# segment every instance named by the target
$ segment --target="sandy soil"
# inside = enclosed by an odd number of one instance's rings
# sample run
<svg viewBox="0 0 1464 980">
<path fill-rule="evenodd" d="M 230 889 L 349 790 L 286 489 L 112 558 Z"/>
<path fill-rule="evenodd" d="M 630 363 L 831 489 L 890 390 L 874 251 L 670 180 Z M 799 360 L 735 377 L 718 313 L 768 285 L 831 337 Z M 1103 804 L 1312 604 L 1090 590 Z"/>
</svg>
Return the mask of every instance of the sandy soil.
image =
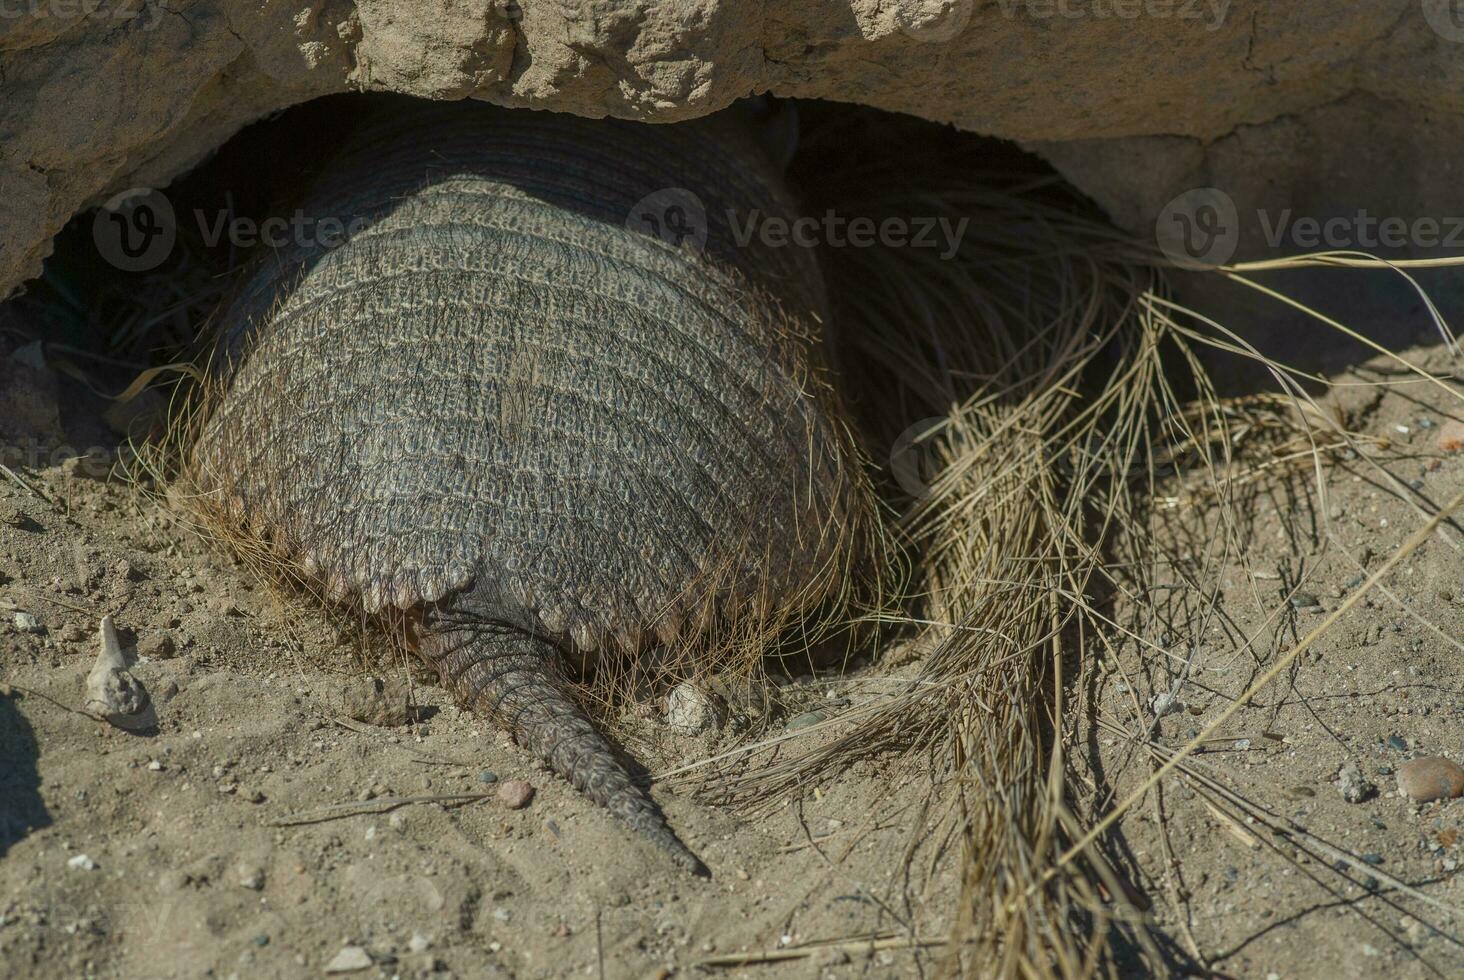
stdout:
<svg viewBox="0 0 1464 980">
<path fill-rule="evenodd" d="M 909 879 L 899 870 L 907 839 L 895 775 L 862 765 L 766 814 L 723 808 L 657 789 L 674 827 L 714 871 L 710 882 L 689 877 L 516 747 L 417 676 L 410 722 L 382 728 L 349 719 L 343 692 L 362 681 L 358 634 L 293 605 L 173 521 L 165 509 L 105 475 L 117 439 L 96 422 L 104 404 L 63 373 L 35 365 L 35 352 L 0 334 L 0 389 L 15 405 L 7 446 L 62 442 L 60 451 L 3 458 L 20 480 L 0 475 L 0 682 L 8 686 L 0 700 L 0 977 L 257 977 L 319 975 L 345 946 L 360 945 L 373 962 L 363 976 L 665 976 L 721 954 L 795 947 L 824 938 L 907 933 L 915 919 L 938 935 L 951 900 L 948 861 L 930 881 Z M 149 689 L 160 719 L 156 731 L 133 734 L 79 714 L 103 613 L 114 615 L 135 676 Z M 735 725 L 715 735 L 677 735 L 655 708 L 627 711 L 617 733 L 652 772 L 663 772 L 737 742 Z M 773 731 L 821 706 L 859 703 L 872 695 L 851 676 L 782 678 Z M 819 952 L 774 968 L 791 975 L 890 976 L 917 969 L 914 952 Z M 533 783 L 538 793 L 525 809 L 505 807 L 483 774 Z M 287 827 L 279 821 L 326 806 L 362 802 L 366 813 Z M 479 794 L 482 800 L 387 807 L 383 798 Z M 381 676 L 405 680 L 406 667 L 377 661 Z"/>
<path fill-rule="evenodd" d="M 1183 775 L 1171 776 L 1123 821 L 1111 849 L 1153 906 L 1151 914 L 1178 965 L 1196 966 L 1195 951 L 1225 976 L 1279 978 L 1460 976 L 1460 919 L 1445 909 L 1464 909 L 1458 840 L 1464 807 L 1457 801 L 1416 804 L 1398 792 L 1395 770 L 1412 757 L 1442 755 L 1464 763 L 1459 638 L 1464 631 L 1464 539 L 1456 527 L 1447 540 L 1437 535 L 1389 573 L 1270 686 L 1220 728 Z M 1440 450 L 1440 432 L 1462 411 L 1456 397 L 1380 358 L 1333 379 L 1344 384 L 1323 402 L 1359 434 L 1363 452 L 1330 453 L 1324 503 L 1315 492 L 1317 474 L 1302 466 L 1289 479 L 1261 478 L 1243 492 L 1233 535 L 1246 543 L 1245 555 L 1225 555 L 1215 513 L 1208 514 L 1209 534 L 1184 538 L 1179 520 L 1166 543 L 1183 574 L 1202 581 L 1207 560 L 1221 572 L 1213 605 L 1171 586 L 1182 574 L 1152 581 L 1152 613 L 1128 624 L 1137 635 L 1104 660 L 1095 693 L 1099 716 L 1119 726 L 1089 728 L 1098 784 L 1122 797 L 1152 772 L 1155 755 L 1140 746 L 1152 729 L 1159 751 L 1180 748 L 1349 597 L 1432 513 L 1464 490 L 1464 458 Z M 1458 372 L 1457 360 L 1438 349 L 1409 352 L 1408 359 L 1439 375 Z M 1337 775 L 1348 763 L 1360 770 L 1361 801 L 1346 800 Z M 1253 811 L 1227 806 L 1202 779 L 1212 779 L 1249 801 Z M 1175 708 L 1157 721 L 1153 698 L 1172 694 Z M 1407 896 L 1399 883 L 1414 887 L 1425 899 Z"/>
<path fill-rule="evenodd" d="M 0 474 L 0 784 L 0 976 L 253 977 L 320 975 L 346 946 L 361 946 L 370 961 L 359 976 L 664 976 L 713 969 L 730 976 L 905 976 L 933 969 L 939 950 L 826 950 L 752 967 L 711 967 L 706 961 L 731 952 L 794 950 L 822 939 L 869 935 L 943 935 L 954 886 L 951 855 L 924 841 L 908 874 L 910 772 L 862 764 L 772 810 L 721 806 L 663 785 L 656 791 L 675 826 L 715 872 L 710 882 L 689 878 L 416 674 L 411 720 L 388 728 L 349 720 L 342 697 L 363 671 L 354 632 L 287 603 L 126 486 L 105 477 L 119 437 L 101 422 L 103 406 L 55 349 L 41 354 L 15 329 L 0 334 L 0 423 L 13 475 Z M 1396 793 L 1392 771 L 1415 754 L 1461 755 L 1457 637 L 1464 626 L 1464 564 L 1459 547 L 1434 539 L 1219 733 L 1223 736 L 1120 823 L 1108 847 L 1149 912 L 1170 971 L 1205 962 L 1226 975 L 1282 978 L 1457 975 L 1460 952 L 1448 914 L 1400 892 L 1396 880 L 1447 906 L 1464 906 L 1457 873 L 1460 803 L 1411 804 Z M 1347 596 L 1421 521 L 1414 503 L 1441 503 L 1464 488 L 1464 461 L 1435 448 L 1450 396 L 1425 384 L 1350 389 L 1340 403 L 1353 429 L 1391 444 L 1372 455 L 1337 456 L 1320 506 L 1299 477 L 1258 480 L 1246 500 L 1245 555 L 1219 555 L 1221 590 L 1212 605 L 1158 601 L 1104 660 L 1085 727 L 1097 790 L 1121 796 L 1151 772 L 1150 752 L 1179 747 Z M 160 717 L 156 731 L 131 734 L 78 713 L 102 614 L 112 614 Z M 739 734 L 675 735 L 655 706 L 627 709 L 617 730 L 627 746 L 657 774 L 736 744 Z M 892 666 L 880 658 L 844 676 L 781 678 L 780 707 L 764 721 L 778 732 L 813 709 L 865 703 Z M 1210 777 L 1294 828 L 1289 837 L 1218 813 L 1198 776 Z M 526 809 L 505 807 L 482 774 L 529 780 L 538 792 Z M 1375 788 L 1362 802 L 1347 802 L 1333 779 L 1351 761 Z M 1177 521 L 1171 547 L 1193 564 L 1219 536 L 1184 540 Z M 388 807 L 388 798 L 459 795 L 483 798 Z M 341 803 L 365 812 L 286 824 Z M 1153 696 L 1173 693 L 1179 708 L 1154 722 Z M 1353 376 L 1372 383 L 1400 379 L 1371 363 Z M 1441 350 L 1417 354 L 1434 371 L 1453 368 Z M 406 667 L 367 663 L 386 677 L 406 677 Z"/>
</svg>

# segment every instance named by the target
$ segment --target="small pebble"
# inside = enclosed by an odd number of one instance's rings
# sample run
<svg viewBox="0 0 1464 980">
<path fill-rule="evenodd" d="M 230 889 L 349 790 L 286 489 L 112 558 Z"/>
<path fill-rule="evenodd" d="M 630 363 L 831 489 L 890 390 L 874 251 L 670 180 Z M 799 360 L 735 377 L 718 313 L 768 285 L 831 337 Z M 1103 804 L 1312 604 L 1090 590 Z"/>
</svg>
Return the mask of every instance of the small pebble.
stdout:
<svg viewBox="0 0 1464 980">
<path fill-rule="evenodd" d="M 809 711 L 796 716 L 788 721 L 787 726 L 788 730 L 797 730 L 815 725 L 825 720 L 826 716 L 822 712 L 816 711 Z"/>
<path fill-rule="evenodd" d="M 1376 852 L 1369 852 L 1360 855 L 1362 861 L 1370 865 L 1381 865 L 1384 861 L 1383 855 Z"/>
<path fill-rule="evenodd" d="M 1407 751 L 1408 747 L 1408 742 L 1403 738 L 1397 735 L 1390 735 L 1387 740 L 1387 744 L 1393 749 L 1397 751 Z"/>
<path fill-rule="evenodd" d="M 1444 757 L 1432 756 L 1412 760 L 1401 765 L 1397 771 L 1398 791 L 1415 801 L 1420 802 L 1456 798 L 1464 794 L 1464 768 Z"/>
<path fill-rule="evenodd" d="M 1452 453 L 1464 448 L 1464 423 L 1450 419 L 1443 424 L 1437 438 L 1437 446 L 1442 451 Z"/>
<path fill-rule="evenodd" d="M 91 871 L 97 868 L 97 863 L 87 855 L 83 853 L 74 856 L 68 860 L 67 864 L 69 868 L 73 869 Z"/>
<path fill-rule="evenodd" d="M 492 784 L 497 782 L 498 778 L 497 774 L 490 770 L 483 770 L 477 777 L 479 782 L 486 784 Z"/>
<path fill-rule="evenodd" d="M 521 809 L 527 806 L 533 798 L 535 793 L 535 788 L 526 781 L 518 779 L 510 779 L 502 782 L 497 791 L 498 800 L 510 809 Z"/>
<path fill-rule="evenodd" d="M 1157 694 L 1150 700 L 1150 707 L 1155 717 L 1160 718 L 1184 710 L 1185 706 L 1183 702 L 1166 694 Z"/>
<path fill-rule="evenodd" d="M 37 633 L 41 632 L 41 627 L 36 617 L 32 614 L 28 612 L 16 612 L 13 617 L 13 624 L 16 630 L 25 633 Z"/>
<path fill-rule="evenodd" d="M 236 869 L 238 886 L 249 890 L 258 891 L 264 887 L 264 872 L 258 867 L 247 864 L 240 864 Z"/>
<path fill-rule="evenodd" d="M 1336 786 L 1345 800 L 1350 803 L 1361 803 L 1376 792 L 1376 787 L 1363 773 L 1357 762 L 1348 762 L 1342 766 L 1335 781 Z"/>
<path fill-rule="evenodd" d="M 398 675 L 384 678 L 367 676 L 353 679 L 342 687 L 343 708 L 347 716 L 357 721 L 381 727 L 396 727 L 406 724 L 409 719 L 409 688 L 405 678 Z"/>
<path fill-rule="evenodd" d="M 683 682 L 672 689 L 667 696 L 665 717 L 668 725 L 674 729 L 691 734 L 719 729 L 725 720 L 725 711 L 716 695 L 706 691 L 694 684 Z"/>
<path fill-rule="evenodd" d="M 408 946 L 409 951 L 413 953 L 421 953 L 425 951 L 430 947 L 431 943 L 429 939 L 419 932 L 414 932 L 409 941 Z"/>
<path fill-rule="evenodd" d="M 370 968 L 373 964 L 371 957 L 363 947 L 354 945 L 348 945 L 343 947 L 324 968 L 324 972 L 328 974 L 334 974 L 354 972 Z"/>
<path fill-rule="evenodd" d="M 146 636 L 137 643 L 137 652 L 140 657 L 157 660 L 172 659 L 176 654 L 177 649 L 176 642 L 172 636 L 166 633 L 157 633 Z"/>
</svg>

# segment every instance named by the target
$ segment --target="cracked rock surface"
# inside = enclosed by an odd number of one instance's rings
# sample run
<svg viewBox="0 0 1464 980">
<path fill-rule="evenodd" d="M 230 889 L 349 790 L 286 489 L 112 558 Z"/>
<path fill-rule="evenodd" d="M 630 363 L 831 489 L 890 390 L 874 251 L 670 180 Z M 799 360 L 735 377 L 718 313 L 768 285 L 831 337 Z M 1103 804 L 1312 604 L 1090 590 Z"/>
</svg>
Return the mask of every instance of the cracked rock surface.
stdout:
<svg viewBox="0 0 1464 980">
<path fill-rule="evenodd" d="M 124 1 L 17 5 L 0 23 L 0 295 L 37 273 L 54 235 L 71 216 L 131 186 L 164 186 L 252 120 L 331 92 L 389 90 L 432 99 L 480 98 L 501 104 L 660 121 L 704 115 L 752 91 L 862 103 L 1017 141 L 1042 153 L 1128 228 L 1149 226 L 1177 192 L 1203 184 L 1224 187 L 1243 209 L 1301 207 L 1322 215 L 1365 201 L 1375 211 L 1464 213 L 1450 152 L 1464 136 L 1464 31 L 1421 0 L 1385 0 L 1343 5 L 1324 0 L 992 0 L 804 0 L 752 8 L 725 0 L 326 0 L 244 3 L 233 0 Z M 1264 229 L 1244 221 L 1242 253 L 1265 249 Z"/>
</svg>

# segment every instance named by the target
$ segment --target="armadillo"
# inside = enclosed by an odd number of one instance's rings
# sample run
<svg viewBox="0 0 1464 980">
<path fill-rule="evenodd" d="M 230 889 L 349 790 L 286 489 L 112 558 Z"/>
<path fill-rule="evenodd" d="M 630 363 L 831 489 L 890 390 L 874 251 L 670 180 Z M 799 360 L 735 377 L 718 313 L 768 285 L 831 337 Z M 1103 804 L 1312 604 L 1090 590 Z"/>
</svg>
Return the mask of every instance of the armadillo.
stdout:
<svg viewBox="0 0 1464 980">
<path fill-rule="evenodd" d="M 564 655 L 633 656 L 804 614 L 845 587 L 858 529 L 869 516 L 857 455 L 830 391 L 820 329 L 826 299 L 817 261 L 807 248 L 767 246 L 749 223 L 797 214 L 775 164 L 746 124 L 725 116 L 659 126 L 466 104 L 419 104 L 378 117 L 325 164 L 300 204 L 312 227 L 347 230 L 338 240 L 306 234 L 255 262 L 220 312 L 210 393 L 185 461 L 187 475 L 232 538 L 279 553 L 331 599 L 408 620 L 413 646 L 463 705 L 487 715 L 581 790 L 698 874 L 707 873 L 576 700 L 561 665 Z"/>
</svg>

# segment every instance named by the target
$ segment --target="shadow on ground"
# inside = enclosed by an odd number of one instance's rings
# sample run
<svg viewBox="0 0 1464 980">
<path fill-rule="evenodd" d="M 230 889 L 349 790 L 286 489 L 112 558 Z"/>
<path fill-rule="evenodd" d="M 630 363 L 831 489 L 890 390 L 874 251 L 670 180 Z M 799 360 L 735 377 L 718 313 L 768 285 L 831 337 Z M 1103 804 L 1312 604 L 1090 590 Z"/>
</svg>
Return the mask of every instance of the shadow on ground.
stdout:
<svg viewBox="0 0 1464 980">
<path fill-rule="evenodd" d="M 40 777 L 37 766 L 39 751 L 33 729 L 12 698 L 0 695 L 0 858 L 4 857 L 13 845 L 35 830 L 50 825 L 51 817 L 43 802 L 40 791 Z"/>
</svg>

